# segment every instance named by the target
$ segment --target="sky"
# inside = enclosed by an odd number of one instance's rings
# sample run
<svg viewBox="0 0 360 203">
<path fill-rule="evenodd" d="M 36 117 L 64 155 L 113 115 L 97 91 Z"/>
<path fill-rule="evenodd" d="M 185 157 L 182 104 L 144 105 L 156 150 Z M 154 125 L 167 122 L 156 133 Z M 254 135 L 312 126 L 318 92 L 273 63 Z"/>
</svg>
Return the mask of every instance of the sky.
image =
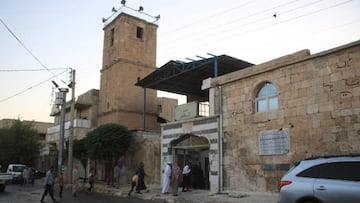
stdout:
<svg viewBox="0 0 360 203">
<path fill-rule="evenodd" d="M 262 63 L 304 49 L 309 49 L 313 54 L 349 43 L 360 39 L 360 0 L 224 0 L 220 1 L 210 0 L 126 0 L 126 6 L 136 9 L 142 6 L 146 15 L 155 16 L 160 15 L 157 40 L 157 68 L 172 60 L 178 60 L 187 62 L 191 59 L 199 59 L 199 56 L 208 58 L 211 54 L 220 55 L 224 54 L 256 64 Z M 103 45 L 104 35 L 102 18 L 107 18 L 113 14 L 112 8 L 121 9 L 121 0 L 63 0 L 59 1 L 39 0 L 0 0 L 0 119 L 15 119 L 53 122 L 50 112 L 56 90 L 51 81 L 55 81 L 61 87 L 66 87 L 69 81 L 69 68 L 76 69 L 76 82 L 75 97 L 91 89 L 100 89 L 100 72 L 102 65 Z M 173 97 L 175 96 L 159 92 L 159 96 Z M 181 103 L 185 97 L 178 97 Z M 72 96 L 68 93 L 67 100 Z M 140 16 L 145 14 L 136 13 Z"/>
</svg>

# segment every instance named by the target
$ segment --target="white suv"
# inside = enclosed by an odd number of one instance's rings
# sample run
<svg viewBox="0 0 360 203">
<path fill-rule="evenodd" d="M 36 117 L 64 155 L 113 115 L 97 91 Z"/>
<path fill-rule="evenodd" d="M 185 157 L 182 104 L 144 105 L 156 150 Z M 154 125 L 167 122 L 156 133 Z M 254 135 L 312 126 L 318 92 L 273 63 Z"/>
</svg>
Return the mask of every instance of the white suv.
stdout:
<svg viewBox="0 0 360 203">
<path fill-rule="evenodd" d="M 26 167 L 26 165 L 22 164 L 9 164 L 7 169 L 7 173 L 12 174 L 13 180 L 13 182 L 17 182 L 22 181 L 23 177 L 23 171 Z"/>
<path fill-rule="evenodd" d="M 351 203 L 360 203 L 360 155 L 354 156 L 332 156 L 317 158 L 306 159 L 298 163 L 288 171 L 288 173 L 283 176 L 280 183 L 279 203 L 338 203 L 342 202 Z"/>
</svg>

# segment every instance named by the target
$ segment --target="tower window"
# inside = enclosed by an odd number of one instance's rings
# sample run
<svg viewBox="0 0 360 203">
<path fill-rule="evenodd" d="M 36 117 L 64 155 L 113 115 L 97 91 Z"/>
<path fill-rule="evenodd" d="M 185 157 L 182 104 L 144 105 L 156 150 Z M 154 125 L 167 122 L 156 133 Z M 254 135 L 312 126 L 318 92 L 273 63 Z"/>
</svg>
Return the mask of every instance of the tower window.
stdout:
<svg viewBox="0 0 360 203">
<path fill-rule="evenodd" d="M 137 27 L 136 37 L 139 39 L 143 39 L 143 28 L 141 27 Z"/>
<path fill-rule="evenodd" d="M 115 31 L 113 27 L 111 30 L 111 32 L 110 45 L 113 46 L 114 42 L 114 33 Z"/>
</svg>

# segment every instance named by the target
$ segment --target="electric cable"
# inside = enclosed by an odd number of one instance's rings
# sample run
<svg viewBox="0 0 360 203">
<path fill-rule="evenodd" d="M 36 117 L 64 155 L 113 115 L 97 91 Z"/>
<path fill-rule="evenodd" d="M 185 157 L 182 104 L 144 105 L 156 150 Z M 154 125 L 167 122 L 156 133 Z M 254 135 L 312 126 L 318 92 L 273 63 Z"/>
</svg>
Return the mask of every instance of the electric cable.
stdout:
<svg viewBox="0 0 360 203">
<path fill-rule="evenodd" d="M 304 14 L 300 15 L 278 22 L 270 24 L 255 28 L 251 29 L 229 36 L 215 40 L 214 40 L 210 42 L 205 42 L 201 44 L 195 46 L 189 47 L 184 48 L 179 50 L 179 49 L 172 52 L 166 52 L 166 54 L 179 52 L 180 51 L 184 50 L 197 48 L 206 45 L 211 44 L 217 42 L 235 37 L 241 35 L 247 34 L 253 32 L 271 27 L 277 25 L 291 21 L 296 20 L 300 18 L 318 13 L 326 10 L 340 6 L 350 2 L 354 0 L 347 0 L 327 7 L 318 9 Z"/>
<path fill-rule="evenodd" d="M 232 31 L 236 29 L 255 24 L 265 20 L 269 20 L 269 16 L 264 16 L 266 17 L 263 17 L 247 23 L 239 25 L 237 27 L 224 30 L 216 32 L 217 33 L 207 34 L 209 35 L 199 37 L 186 42 L 190 42 L 185 44 L 190 44 L 191 42 L 195 42 L 199 40 L 203 40 L 207 38 L 211 37 L 228 32 Z M 292 12 L 296 10 L 301 9 L 306 7 L 311 6 L 324 0 L 318 0 L 314 2 L 313 2 L 294 8 L 293 8 L 277 14 L 283 14 Z M 183 42 L 176 40 L 176 43 L 180 43 L 184 44 Z M 282 4 L 282 5 L 275 7 L 278 8 L 284 5 L 288 5 L 286 4 Z M 168 48 L 171 49 L 173 48 Z M 174 48 L 176 48 L 175 46 Z"/>
<path fill-rule="evenodd" d="M 212 18 L 220 16 L 226 14 L 231 11 L 247 6 L 250 4 L 256 2 L 253 0 L 246 2 L 238 6 L 222 11 L 218 13 L 216 13 L 210 16 L 208 16 L 194 22 L 187 24 L 172 31 L 170 32 L 174 32 L 177 31 L 182 30 L 191 26 L 198 24 L 202 22 L 207 21 L 210 19 L 208 18 Z M 165 35 L 170 33 L 169 31 L 168 33 L 164 33 Z M 293 0 L 296 1 L 300 1 L 298 0 Z"/>
<path fill-rule="evenodd" d="M 61 72 L 58 74 L 53 74 L 55 75 L 47 79 L 32 86 L 31 86 L 28 88 L 13 95 L 5 98 L 4 99 L 0 99 L 0 103 L 6 101 L 10 99 L 26 92 L 34 88 L 39 86 L 44 83 L 49 81 L 54 78 L 57 77 L 62 74 L 68 71 L 66 71 L 66 70 L 62 72 Z"/>
<path fill-rule="evenodd" d="M 23 69 L 0 69 L 0 72 L 28 72 L 41 71 L 56 70 L 66 70 L 69 68 L 56 68 L 40 69 L 29 69 L 25 68 Z"/>
<path fill-rule="evenodd" d="M 238 23 L 238 22 L 255 16 L 261 14 L 265 13 L 265 12 L 280 8 L 296 2 L 300 0 L 292 0 L 294 1 L 289 1 L 275 6 L 273 7 L 267 8 L 263 10 L 253 13 L 243 17 L 232 20 L 231 22 L 223 23 L 220 26 L 223 26 L 224 24 L 229 25 L 229 24 Z M 178 42 L 178 40 L 186 38 L 188 36 L 192 36 L 195 34 L 193 33 L 183 36 L 181 36 L 177 39 L 174 40 L 174 39 L 158 44 L 161 46 L 165 44 L 171 43 L 175 41 Z M 220 25 L 217 25 L 213 26 L 198 33 L 202 33 L 215 29 L 219 29 L 219 26 Z M 196 22 L 194 23 L 190 23 L 189 25 L 199 24 Z M 182 28 L 178 29 L 173 30 L 176 31 L 182 29 Z M 189 27 L 187 25 L 183 27 Z M 218 16 L 214 15 L 212 16 L 216 16 L 216 17 Z M 269 16 L 265 17 L 268 18 L 268 17 Z M 208 20 L 207 18 L 206 20 Z"/>
<path fill-rule="evenodd" d="M 0 16 L 0 21 L 5 27 L 8 31 L 18 42 L 38 63 L 50 73 L 54 76 L 56 77 L 65 84 L 66 84 L 65 81 L 64 81 L 56 76 L 56 74 L 55 74 L 44 65 L 36 55 L 35 57 L 35 54 L 22 42 L 10 28 L 1 18 Z"/>
</svg>

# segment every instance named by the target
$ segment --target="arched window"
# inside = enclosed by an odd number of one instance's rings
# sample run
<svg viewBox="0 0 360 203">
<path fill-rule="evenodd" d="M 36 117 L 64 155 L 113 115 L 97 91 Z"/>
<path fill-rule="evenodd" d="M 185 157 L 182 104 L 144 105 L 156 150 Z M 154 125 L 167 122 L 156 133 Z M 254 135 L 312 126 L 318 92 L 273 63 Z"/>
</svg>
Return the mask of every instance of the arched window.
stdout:
<svg viewBox="0 0 360 203">
<path fill-rule="evenodd" d="M 267 82 L 263 84 L 263 85 L 259 90 L 256 96 L 256 112 L 264 112 L 278 109 L 278 93 L 277 89 L 272 83 L 268 82 Z"/>
</svg>

